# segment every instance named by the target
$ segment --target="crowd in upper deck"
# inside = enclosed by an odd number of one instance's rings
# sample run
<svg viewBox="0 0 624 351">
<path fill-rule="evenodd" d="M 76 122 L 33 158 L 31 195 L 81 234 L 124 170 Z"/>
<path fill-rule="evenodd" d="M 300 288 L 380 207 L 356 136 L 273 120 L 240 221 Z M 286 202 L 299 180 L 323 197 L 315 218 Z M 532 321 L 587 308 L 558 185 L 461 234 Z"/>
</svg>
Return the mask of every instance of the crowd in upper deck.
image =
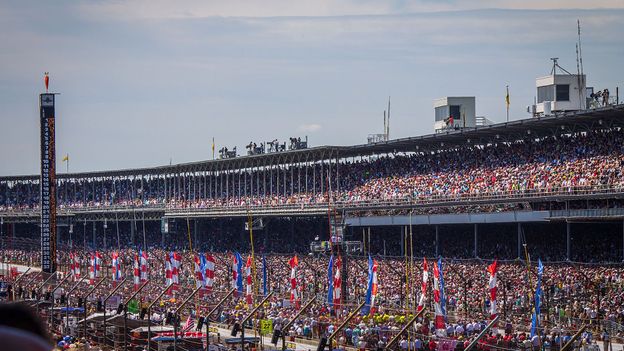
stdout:
<svg viewBox="0 0 624 351">
<path fill-rule="evenodd" d="M 624 185 L 622 167 L 624 160 L 624 130 L 585 132 L 537 140 L 528 140 L 484 146 L 466 146 L 461 148 L 434 152 L 420 152 L 345 160 L 336 167 L 335 163 L 283 166 L 262 170 L 248 170 L 238 173 L 179 175 L 166 178 L 158 177 L 118 177 L 60 180 L 57 190 L 59 208 L 75 208 L 113 206 L 166 206 L 170 208 L 186 208 L 239 207 L 289 204 L 303 206 L 328 202 L 328 188 L 335 203 L 347 203 L 391 201 L 428 201 L 444 199 L 522 194 L 529 192 L 563 192 L 579 189 L 620 188 Z M 39 200 L 38 180 L 15 182 L 0 182 L 0 211 L 37 208 Z M 332 177 L 326 177 L 329 168 Z"/>
</svg>

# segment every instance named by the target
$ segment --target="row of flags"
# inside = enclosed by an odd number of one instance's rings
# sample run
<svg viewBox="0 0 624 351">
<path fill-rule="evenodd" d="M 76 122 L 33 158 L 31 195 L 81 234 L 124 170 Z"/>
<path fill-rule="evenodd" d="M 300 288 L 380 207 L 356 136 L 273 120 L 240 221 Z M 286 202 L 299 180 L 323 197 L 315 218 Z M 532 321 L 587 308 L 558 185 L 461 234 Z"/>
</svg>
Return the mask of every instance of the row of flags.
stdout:
<svg viewBox="0 0 624 351">
<path fill-rule="evenodd" d="M 236 289 L 239 296 L 243 296 L 243 292 L 248 305 L 253 305 L 252 256 L 248 257 L 243 267 L 243 259 L 239 253 L 233 253 L 232 258 L 232 264 L 231 268 L 232 276 L 231 285 Z M 434 322 L 436 331 L 442 333 L 445 329 L 446 315 L 446 301 L 444 293 L 444 280 L 442 260 L 438 259 L 433 265 L 433 300 L 435 317 Z M 194 274 L 197 288 L 201 287 L 200 295 L 211 292 L 214 282 L 216 261 L 212 255 L 200 253 L 194 256 Z M 327 304 L 336 310 L 340 309 L 341 305 L 342 282 L 341 267 L 342 261 L 341 257 L 332 255 L 329 261 L 327 277 L 328 287 Z M 379 263 L 369 256 L 368 261 L 368 282 L 365 299 L 366 302 L 361 314 L 374 314 L 379 287 L 378 277 L 379 269 Z M 179 290 L 179 277 L 182 259 L 180 254 L 174 251 L 167 253 L 165 261 L 165 276 L 167 285 L 172 284 L 172 290 Z M 140 250 L 134 258 L 133 277 L 135 291 L 148 278 L 148 256 L 147 252 Z M 497 279 L 498 263 L 495 261 L 486 268 L 489 275 L 488 287 L 490 303 L 489 308 L 490 318 L 494 319 L 497 315 Z M 298 292 L 297 275 L 299 263 L 298 257 L 294 256 L 288 262 L 291 269 L 290 278 L 290 304 L 300 309 L 300 297 Z M 544 267 L 539 259 L 537 285 L 534 297 L 534 307 L 531 332 L 533 335 L 539 326 L 540 305 L 542 293 L 541 282 Z M 101 275 L 102 255 L 97 251 L 90 255 L 89 266 L 89 284 L 93 285 Z M 423 270 L 420 296 L 417 309 L 422 310 L 426 304 L 429 276 L 429 264 L 425 258 L 423 262 Z M 118 252 L 113 252 L 111 256 L 112 276 L 113 286 L 122 279 L 121 259 Z M 80 279 L 80 260 L 78 255 L 70 252 L 70 272 L 75 282 Z M 262 261 L 263 270 L 262 275 L 263 280 L 262 291 L 266 297 L 267 291 L 267 265 L 264 255 Z M 245 281 L 245 289 L 242 288 Z"/>
</svg>

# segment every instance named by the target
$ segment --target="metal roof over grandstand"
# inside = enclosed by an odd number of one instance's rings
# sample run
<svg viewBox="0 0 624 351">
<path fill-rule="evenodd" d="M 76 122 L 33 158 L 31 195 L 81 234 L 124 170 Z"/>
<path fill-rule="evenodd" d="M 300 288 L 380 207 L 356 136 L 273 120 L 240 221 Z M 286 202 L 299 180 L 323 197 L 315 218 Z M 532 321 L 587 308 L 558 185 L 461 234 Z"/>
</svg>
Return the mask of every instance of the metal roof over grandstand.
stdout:
<svg viewBox="0 0 624 351">
<path fill-rule="evenodd" d="M 191 172 L 218 171 L 304 162 L 314 162 L 331 159 L 332 160 L 362 156 L 407 152 L 440 150 L 470 145 L 480 145 L 501 142 L 509 142 L 529 138 L 535 138 L 605 128 L 620 127 L 624 126 L 624 104 L 549 116 L 525 119 L 459 130 L 451 130 L 441 133 L 396 139 L 383 142 L 350 146 L 321 146 L 304 149 L 231 158 L 144 168 L 64 174 L 58 174 L 58 178 L 80 178 L 126 176 L 156 175 Z M 38 180 L 40 175 L 30 175 L 28 176 L 8 176 L 0 177 L 0 181 L 27 180 Z"/>
</svg>

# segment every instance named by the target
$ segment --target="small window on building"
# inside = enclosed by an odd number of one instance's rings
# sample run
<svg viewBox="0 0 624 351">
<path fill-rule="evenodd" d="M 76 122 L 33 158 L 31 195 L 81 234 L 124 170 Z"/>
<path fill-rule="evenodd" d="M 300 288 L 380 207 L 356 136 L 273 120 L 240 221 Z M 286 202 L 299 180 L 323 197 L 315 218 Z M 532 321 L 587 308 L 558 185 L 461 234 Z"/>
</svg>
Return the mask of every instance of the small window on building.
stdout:
<svg viewBox="0 0 624 351">
<path fill-rule="evenodd" d="M 449 117 L 451 116 L 455 119 L 453 120 L 457 120 L 461 119 L 461 106 L 459 105 L 449 105 L 450 109 Z"/>
<path fill-rule="evenodd" d="M 569 101 L 570 95 L 569 91 L 571 87 L 567 84 L 559 84 L 557 85 L 556 86 L 556 101 Z"/>
<path fill-rule="evenodd" d="M 435 121 L 444 121 L 448 116 L 448 106 L 442 106 L 440 107 L 436 107 L 435 110 Z"/>
<path fill-rule="evenodd" d="M 547 86 L 542 86 L 537 88 L 537 103 L 541 103 L 545 101 L 553 101 L 554 99 L 554 85 L 549 85 Z"/>
</svg>

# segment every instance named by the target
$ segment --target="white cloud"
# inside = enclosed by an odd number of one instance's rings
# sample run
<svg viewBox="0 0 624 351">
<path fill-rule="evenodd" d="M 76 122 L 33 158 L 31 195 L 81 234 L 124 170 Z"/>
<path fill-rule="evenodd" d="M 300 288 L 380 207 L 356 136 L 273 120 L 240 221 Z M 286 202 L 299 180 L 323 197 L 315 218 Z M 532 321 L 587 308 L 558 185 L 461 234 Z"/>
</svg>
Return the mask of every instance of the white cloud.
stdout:
<svg viewBox="0 0 624 351">
<path fill-rule="evenodd" d="M 192 0 L 180 1 L 158 0 L 130 0 L 126 1 L 111 0 L 107 1 L 85 2 L 80 5 L 81 12 L 95 19 L 105 17 L 125 19 L 190 18 L 221 17 L 283 17 L 287 16 L 302 17 L 350 16 L 371 15 L 391 15 L 443 11 L 472 10 L 495 8 L 502 9 L 538 10 L 549 9 L 589 9 L 624 8 L 624 2 L 620 0 L 530 0 L 515 1 L 505 0 L 442 1 L 422 0 L 398 0 L 388 1 L 366 0 L 301 0 L 297 1 L 279 0 L 230 0 L 226 1 L 216 0 Z"/>
<path fill-rule="evenodd" d="M 311 123 L 313 124 L 304 124 L 300 125 L 297 129 L 298 132 L 302 132 L 313 133 L 318 131 L 322 129 L 322 126 L 319 124 Z"/>
</svg>

